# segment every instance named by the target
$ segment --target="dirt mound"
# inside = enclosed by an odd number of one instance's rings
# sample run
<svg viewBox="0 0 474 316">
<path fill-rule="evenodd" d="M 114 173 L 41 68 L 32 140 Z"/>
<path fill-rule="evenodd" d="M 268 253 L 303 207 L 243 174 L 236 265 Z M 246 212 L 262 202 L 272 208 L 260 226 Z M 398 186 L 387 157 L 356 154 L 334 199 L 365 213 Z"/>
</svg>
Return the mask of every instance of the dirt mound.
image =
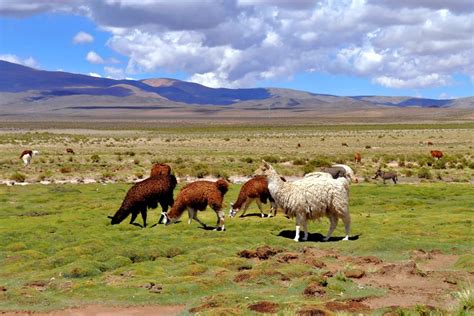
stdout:
<svg viewBox="0 0 474 316">
<path fill-rule="evenodd" d="M 332 311 L 357 312 L 366 311 L 370 309 L 369 306 L 357 301 L 352 301 L 344 302 L 332 301 L 334 302 L 329 302 L 325 304 L 326 308 Z"/>
<path fill-rule="evenodd" d="M 46 290 L 48 286 L 48 281 L 40 280 L 37 280 L 29 282 L 24 285 L 25 287 L 29 287 L 41 292 Z"/>
<path fill-rule="evenodd" d="M 323 286 L 318 283 L 314 282 L 312 283 L 310 283 L 305 289 L 303 293 L 305 296 L 316 297 L 321 297 L 325 295 L 326 293 L 326 291 Z"/>
<path fill-rule="evenodd" d="M 399 264 L 391 264 L 385 265 L 377 271 L 377 274 L 386 275 L 391 275 L 395 276 L 402 275 L 422 275 L 422 271 L 418 269 L 416 263 L 413 261 L 408 261 L 410 262 Z"/>
<path fill-rule="evenodd" d="M 248 307 L 250 310 L 262 313 L 276 313 L 278 309 L 278 304 L 266 301 L 262 301 L 257 303 L 249 305 Z"/>
<path fill-rule="evenodd" d="M 245 273 L 240 273 L 235 276 L 234 278 L 234 282 L 239 283 L 239 282 L 243 282 L 249 280 L 251 278 L 251 274 L 249 273 L 247 273 L 243 272 Z"/>
<path fill-rule="evenodd" d="M 298 253 L 286 252 L 285 253 L 281 253 L 283 254 L 278 258 L 278 262 L 283 263 L 288 263 L 292 260 L 295 260 L 299 258 L 299 254 Z"/>
<path fill-rule="evenodd" d="M 322 261 L 321 260 L 314 257 L 309 257 L 304 260 L 304 263 L 309 265 L 313 267 L 321 269 L 321 268 L 326 267 L 326 264 Z"/>
<path fill-rule="evenodd" d="M 360 269 L 352 269 L 345 271 L 345 276 L 349 278 L 357 278 L 357 279 L 361 278 L 365 275 L 365 271 Z"/>
<path fill-rule="evenodd" d="M 297 311 L 296 315 L 299 316 L 325 316 L 330 314 L 325 311 L 317 308 L 306 308 L 299 311 Z"/>
<path fill-rule="evenodd" d="M 283 251 L 269 246 L 262 246 L 260 247 L 259 247 L 255 250 L 243 250 L 239 252 L 238 251 L 238 256 L 245 258 L 257 258 L 261 260 L 266 260 L 271 257 Z"/>
<path fill-rule="evenodd" d="M 379 264 L 383 262 L 382 259 L 379 258 L 375 256 L 363 256 L 361 257 L 352 257 L 350 260 L 352 263 L 361 265 L 368 264 Z"/>
</svg>

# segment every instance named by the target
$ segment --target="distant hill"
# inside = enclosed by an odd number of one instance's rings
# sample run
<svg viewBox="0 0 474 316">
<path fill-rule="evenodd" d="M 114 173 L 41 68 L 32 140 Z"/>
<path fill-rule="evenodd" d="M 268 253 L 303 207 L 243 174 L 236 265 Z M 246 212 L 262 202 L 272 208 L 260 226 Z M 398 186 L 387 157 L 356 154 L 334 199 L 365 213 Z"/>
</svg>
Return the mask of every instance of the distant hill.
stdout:
<svg viewBox="0 0 474 316">
<path fill-rule="evenodd" d="M 330 112 L 346 114 L 350 111 L 382 110 L 388 108 L 425 108 L 474 110 L 474 97 L 444 100 L 407 97 L 375 96 L 352 96 L 346 97 L 305 92 L 296 90 L 276 88 L 263 88 L 241 89 L 210 88 L 199 84 L 166 78 L 153 78 L 142 80 L 117 80 L 64 72 L 39 70 L 0 60 L 0 115 L 39 115 L 90 116 L 94 110 L 113 115 L 130 115 L 140 113 L 144 115 L 188 116 L 211 115 L 243 116 L 275 115 L 286 116 L 328 113 Z"/>
</svg>

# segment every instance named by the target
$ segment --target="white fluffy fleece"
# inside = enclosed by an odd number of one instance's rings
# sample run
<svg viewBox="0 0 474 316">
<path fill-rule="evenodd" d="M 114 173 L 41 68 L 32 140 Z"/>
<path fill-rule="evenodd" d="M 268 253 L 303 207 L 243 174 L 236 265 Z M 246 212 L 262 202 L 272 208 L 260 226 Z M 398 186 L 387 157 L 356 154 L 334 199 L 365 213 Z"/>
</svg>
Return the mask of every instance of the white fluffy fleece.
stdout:
<svg viewBox="0 0 474 316">
<path fill-rule="evenodd" d="M 323 217 L 329 217 L 331 225 L 325 240 L 329 239 L 337 224 L 339 218 L 343 219 L 345 224 L 346 234 L 345 240 L 349 239 L 350 222 L 349 207 L 349 181 L 344 178 L 334 179 L 328 174 L 318 172 L 309 174 L 302 179 L 292 182 L 285 182 L 281 180 L 280 176 L 268 163 L 264 162 L 262 166 L 256 171 L 256 174 L 266 175 L 269 182 L 268 186 L 270 193 L 280 207 L 284 209 L 286 214 L 296 218 L 296 232 L 295 241 L 298 241 L 300 226 L 303 226 L 305 233 L 303 240 L 306 240 L 308 236 L 307 227 L 307 220 L 314 220 Z"/>
</svg>

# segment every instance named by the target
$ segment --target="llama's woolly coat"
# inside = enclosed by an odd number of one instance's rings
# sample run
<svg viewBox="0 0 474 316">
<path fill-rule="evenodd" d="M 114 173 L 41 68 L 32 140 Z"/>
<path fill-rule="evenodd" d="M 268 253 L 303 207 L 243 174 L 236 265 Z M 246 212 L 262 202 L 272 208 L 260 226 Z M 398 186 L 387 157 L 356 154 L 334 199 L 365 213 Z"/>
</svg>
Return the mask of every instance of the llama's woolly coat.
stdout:
<svg viewBox="0 0 474 316">
<path fill-rule="evenodd" d="M 231 213 L 239 211 L 243 207 L 245 212 L 251 201 L 258 199 L 257 204 L 261 209 L 260 202 L 266 204 L 268 199 L 272 205 L 272 210 L 276 213 L 276 207 L 275 202 L 270 193 L 268 189 L 268 179 L 264 176 L 256 176 L 246 182 L 241 188 L 236 202 L 232 204 Z"/>
<path fill-rule="evenodd" d="M 254 173 L 258 175 L 266 175 L 269 183 L 268 188 L 279 207 L 283 208 L 286 214 L 291 217 L 296 217 L 297 221 L 297 230 L 295 240 L 299 239 L 299 226 L 303 225 L 305 232 L 305 240 L 307 237 L 307 227 L 306 221 L 310 219 L 314 220 L 323 217 L 328 217 L 332 223 L 326 239 L 328 239 L 335 227 L 338 218 L 342 218 L 346 226 L 346 239 L 348 239 L 350 221 L 349 208 L 349 181 L 345 178 L 332 179 L 330 175 L 322 173 L 313 173 L 308 175 L 302 179 L 292 182 L 283 182 L 277 172 L 269 164 L 265 163 Z"/>
<path fill-rule="evenodd" d="M 149 178 L 135 184 L 128 191 L 119 209 L 112 218 L 112 224 L 117 224 L 121 222 L 130 214 L 132 214 L 132 218 L 130 223 L 133 223 L 137 215 L 141 212 L 144 223 L 146 227 L 146 216 L 147 208 L 154 209 L 160 204 L 164 212 L 168 211 L 168 207 L 172 206 L 174 202 L 173 197 L 173 191 L 177 184 L 176 179 L 172 174 L 168 176 L 157 176 L 153 178 Z"/>
<path fill-rule="evenodd" d="M 224 225 L 224 214 L 222 210 L 223 199 L 225 194 L 228 190 L 229 183 L 221 178 L 215 182 L 209 181 L 197 181 L 184 186 L 178 195 L 174 204 L 170 211 L 167 213 L 163 213 L 160 221 L 168 225 L 169 224 L 177 221 L 186 210 L 188 211 L 189 217 L 188 225 L 194 219 L 203 226 L 207 228 L 207 225 L 200 221 L 197 216 L 198 211 L 204 211 L 208 205 L 214 210 L 217 216 L 217 225 L 216 230 L 225 230 Z"/>
<path fill-rule="evenodd" d="M 228 183 L 224 180 L 221 179 L 215 182 L 202 180 L 203 181 L 196 181 L 188 184 L 182 188 L 177 197 L 172 208 L 168 213 L 169 219 L 178 219 L 188 207 L 196 210 L 201 211 L 205 210 L 207 206 L 209 206 L 216 211 L 222 208 L 223 199 L 225 194 L 228 190 Z"/>
<path fill-rule="evenodd" d="M 341 218 L 344 216 L 349 204 L 349 184 L 346 178 L 333 179 L 322 174 L 313 173 L 300 180 L 292 182 L 285 182 L 281 181 L 278 185 L 272 184 L 269 185 L 270 192 L 275 199 L 277 204 L 284 209 L 286 214 L 291 217 L 296 217 L 297 212 L 304 212 L 307 219 L 317 219 L 321 217 L 327 217 L 331 212 Z"/>
</svg>

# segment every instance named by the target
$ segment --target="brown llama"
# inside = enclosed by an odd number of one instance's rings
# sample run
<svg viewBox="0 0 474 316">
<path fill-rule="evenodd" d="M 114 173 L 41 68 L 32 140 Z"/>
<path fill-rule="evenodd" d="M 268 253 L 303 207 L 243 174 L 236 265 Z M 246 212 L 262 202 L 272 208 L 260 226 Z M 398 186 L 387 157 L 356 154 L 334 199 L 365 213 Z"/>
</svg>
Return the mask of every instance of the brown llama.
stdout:
<svg viewBox="0 0 474 316">
<path fill-rule="evenodd" d="M 255 200 L 260 212 L 263 219 L 265 216 L 261 203 L 266 204 L 268 199 L 270 201 L 271 207 L 268 217 L 275 216 L 277 211 L 277 206 L 268 189 L 268 179 L 264 176 L 255 176 L 255 177 L 247 181 L 241 188 L 237 199 L 235 203 L 231 203 L 231 207 L 229 212 L 229 216 L 234 217 L 242 208 L 243 211 L 240 217 L 244 217 L 247 210 L 250 204 Z"/>
<path fill-rule="evenodd" d="M 444 156 L 443 154 L 444 153 L 438 150 L 431 150 L 430 153 L 433 158 L 437 158 L 438 160 Z"/>
<path fill-rule="evenodd" d="M 132 214 L 131 217 L 130 224 L 138 226 L 142 226 L 134 222 L 138 214 L 141 213 L 143 221 L 143 227 L 146 227 L 147 211 L 148 208 L 155 209 L 160 203 L 163 213 L 167 211 L 169 207 L 173 206 L 174 201 L 173 196 L 173 191 L 177 183 L 176 178 L 172 175 L 162 175 L 146 179 L 133 185 L 126 194 L 121 206 L 114 216 L 107 216 L 112 219 L 111 223 L 112 225 L 121 223 L 128 215 Z"/>
<path fill-rule="evenodd" d="M 153 164 L 151 170 L 150 174 L 150 178 L 161 175 L 170 175 L 171 173 L 171 168 L 169 165 L 162 163 L 155 163 L 157 164 Z"/>
<path fill-rule="evenodd" d="M 159 222 L 168 225 L 177 221 L 187 209 L 189 217 L 188 224 L 195 220 L 205 228 L 207 228 L 207 225 L 200 221 L 197 216 L 198 211 L 204 211 L 209 206 L 214 210 L 217 216 L 217 226 L 214 230 L 225 231 L 224 222 L 224 213 L 222 209 L 223 200 L 224 196 L 228 190 L 229 183 L 221 178 L 215 182 L 202 180 L 190 183 L 183 187 L 177 197 L 173 206 L 169 212 L 163 212 Z"/>
<path fill-rule="evenodd" d="M 360 153 L 358 152 L 357 151 L 354 155 L 354 159 L 355 163 L 361 163 L 361 158 L 362 158 Z"/>
</svg>

